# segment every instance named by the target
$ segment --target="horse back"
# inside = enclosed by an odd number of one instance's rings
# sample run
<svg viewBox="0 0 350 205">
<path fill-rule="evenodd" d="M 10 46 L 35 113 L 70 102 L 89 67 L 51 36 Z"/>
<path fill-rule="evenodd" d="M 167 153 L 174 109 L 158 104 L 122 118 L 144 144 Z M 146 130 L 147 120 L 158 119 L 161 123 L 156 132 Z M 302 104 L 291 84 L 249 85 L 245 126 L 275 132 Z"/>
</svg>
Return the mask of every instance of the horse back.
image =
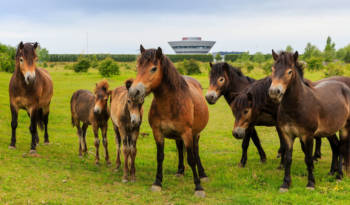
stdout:
<svg viewBox="0 0 350 205">
<path fill-rule="evenodd" d="M 71 98 L 71 110 L 72 118 L 81 121 L 88 124 L 89 120 L 90 112 L 92 112 L 94 104 L 95 98 L 92 92 L 91 92 L 87 90 L 79 90 L 75 92 L 74 92 Z"/>
</svg>

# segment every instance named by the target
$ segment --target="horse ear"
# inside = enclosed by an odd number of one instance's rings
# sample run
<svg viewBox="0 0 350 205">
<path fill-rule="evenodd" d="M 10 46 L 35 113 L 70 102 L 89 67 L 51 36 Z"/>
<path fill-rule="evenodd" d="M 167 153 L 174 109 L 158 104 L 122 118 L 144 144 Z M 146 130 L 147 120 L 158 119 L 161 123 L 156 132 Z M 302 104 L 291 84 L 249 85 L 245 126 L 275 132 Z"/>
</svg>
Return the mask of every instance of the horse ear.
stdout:
<svg viewBox="0 0 350 205">
<path fill-rule="evenodd" d="M 163 54 L 162 55 L 162 50 L 159 46 L 156 52 L 156 55 L 157 59 L 161 59 L 161 58 Z"/>
<path fill-rule="evenodd" d="M 275 52 L 272 48 L 272 55 L 274 60 L 277 61 L 278 57 L 278 54 L 276 53 Z"/>
<path fill-rule="evenodd" d="M 145 48 L 141 45 L 143 44 L 140 44 L 140 50 L 141 54 L 145 52 Z"/>
<path fill-rule="evenodd" d="M 19 49 L 23 49 L 24 47 L 23 41 L 21 41 L 18 46 Z"/>
<path fill-rule="evenodd" d="M 33 45 L 35 50 L 38 46 L 38 42 L 35 42 Z"/>
<path fill-rule="evenodd" d="M 210 67 L 212 68 L 213 66 L 212 62 L 209 62 Z"/>
<path fill-rule="evenodd" d="M 127 89 L 128 91 L 131 86 L 133 82 L 133 79 L 127 79 L 129 80 L 125 81 L 125 85 Z"/>
<path fill-rule="evenodd" d="M 295 51 L 295 52 L 293 56 L 295 61 L 299 60 L 298 59 L 298 55 L 299 57 L 298 51 Z"/>
</svg>

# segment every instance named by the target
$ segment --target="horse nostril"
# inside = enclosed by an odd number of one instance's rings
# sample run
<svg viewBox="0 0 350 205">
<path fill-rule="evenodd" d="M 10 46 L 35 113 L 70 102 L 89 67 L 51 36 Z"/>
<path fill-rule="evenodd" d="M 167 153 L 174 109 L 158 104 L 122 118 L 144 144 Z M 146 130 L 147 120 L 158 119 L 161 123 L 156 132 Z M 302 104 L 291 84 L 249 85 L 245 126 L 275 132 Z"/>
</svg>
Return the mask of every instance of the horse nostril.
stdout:
<svg viewBox="0 0 350 205">
<path fill-rule="evenodd" d="M 276 93 L 279 94 L 282 92 L 278 89 L 276 89 Z"/>
</svg>

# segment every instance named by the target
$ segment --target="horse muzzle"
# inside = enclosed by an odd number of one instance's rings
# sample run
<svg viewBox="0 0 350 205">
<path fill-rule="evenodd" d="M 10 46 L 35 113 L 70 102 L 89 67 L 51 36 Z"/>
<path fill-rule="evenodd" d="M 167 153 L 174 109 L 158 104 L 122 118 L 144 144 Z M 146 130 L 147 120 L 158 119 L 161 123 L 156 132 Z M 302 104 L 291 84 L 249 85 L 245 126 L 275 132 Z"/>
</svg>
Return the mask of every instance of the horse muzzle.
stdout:
<svg viewBox="0 0 350 205">
<path fill-rule="evenodd" d="M 25 73 L 24 76 L 25 83 L 28 85 L 33 83 L 35 80 L 35 71 L 31 72 L 30 73 L 29 71 Z"/>
<path fill-rule="evenodd" d="M 132 114 L 130 115 L 131 123 L 132 127 L 136 127 L 140 126 L 141 122 L 140 117 L 138 115 Z"/>
<path fill-rule="evenodd" d="M 138 83 L 135 87 L 130 87 L 128 93 L 128 94 L 132 101 L 136 103 L 141 103 L 141 105 L 144 101 L 145 95 L 146 95 L 146 91 L 145 87 L 142 83 Z"/>
<path fill-rule="evenodd" d="M 233 130 L 232 135 L 237 139 L 243 139 L 245 137 L 245 133 L 246 129 L 241 127 L 237 127 Z"/>
<path fill-rule="evenodd" d="M 208 103 L 211 104 L 215 104 L 218 98 L 218 96 L 216 92 L 214 91 L 211 91 L 207 92 L 207 93 L 205 97 Z"/>
<path fill-rule="evenodd" d="M 94 113 L 96 114 L 100 114 L 102 110 L 100 106 L 96 105 L 94 107 Z"/>
<path fill-rule="evenodd" d="M 269 88 L 269 92 L 268 92 L 271 99 L 272 99 L 278 102 L 281 102 L 282 99 L 284 94 L 284 90 L 282 86 L 280 85 L 276 85 L 278 86 L 272 86 Z"/>
</svg>

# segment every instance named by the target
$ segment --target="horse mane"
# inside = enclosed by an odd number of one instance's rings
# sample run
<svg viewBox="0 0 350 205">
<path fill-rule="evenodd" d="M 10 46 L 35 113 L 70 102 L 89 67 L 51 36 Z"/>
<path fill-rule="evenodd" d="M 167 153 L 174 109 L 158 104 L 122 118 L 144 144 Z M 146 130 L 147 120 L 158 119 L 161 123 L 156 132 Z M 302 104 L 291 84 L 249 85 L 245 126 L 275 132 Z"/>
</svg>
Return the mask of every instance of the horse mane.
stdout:
<svg viewBox="0 0 350 205">
<path fill-rule="evenodd" d="M 34 61 L 34 58 L 37 56 L 35 50 L 35 46 L 34 48 L 35 43 L 24 43 L 22 49 L 20 47 L 21 44 L 18 45 L 16 52 L 16 61 L 20 55 L 20 50 L 22 50 L 23 50 L 24 56 L 29 64 L 31 65 Z"/>
<path fill-rule="evenodd" d="M 236 75 L 242 78 L 247 78 L 245 79 L 249 82 L 254 82 L 255 80 L 249 77 L 244 75 L 239 68 L 233 66 L 225 62 L 221 62 L 213 65 L 210 71 L 210 79 L 213 80 L 217 79 L 220 75 L 221 76 L 224 71 L 226 71 L 230 82 L 233 82 L 235 79 Z"/>
<path fill-rule="evenodd" d="M 246 88 L 236 96 L 233 102 L 233 105 L 235 109 L 239 110 L 248 107 L 252 107 L 253 110 L 257 110 L 261 108 L 268 103 L 269 98 L 268 91 L 272 81 L 270 76 L 264 78 L 257 81 L 256 81 Z"/>
<path fill-rule="evenodd" d="M 283 65 L 295 65 L 295 67 L 301 78 L 304 80 L 304 69 L 302 63 L 299 63 L 298 60 L 294 59 L 294 55 L 290 52 L 283 51 L 279 52 L 278 58 L 276 62 L 277 63 L 279 63 Z"/>
<path fill-rule="evenodd" d="M 103 89 L 101 90 L 104 90 L 106 92 L 108 92 L 109 86 L 108 81 L 105 79 L 103 79 L 103 80 L 97 83 L 96 82 L 96 87 L 95 87 L 94 91 L 96 94 L 97 90 Z"/>
<path fill-rule="evenodd" d="M 167 56 L 163 55 L 162 55 L 160 59 L 160 65 L 162 69 L 163 73 L 163 79 L 162 79 L 165 84 L 168 85 L 171 90 L 184 90 L 188 88 L 188 85 L 184 78 L 180 74 L 171 61 Z M 152 63 L 157 66 L 158 60 L 156 56 L 156 49 L 147 49 L 142 53 L 138 59 L 138 64 L 141 65 L 145 65 L 149 63 Z"/>
</svg>

